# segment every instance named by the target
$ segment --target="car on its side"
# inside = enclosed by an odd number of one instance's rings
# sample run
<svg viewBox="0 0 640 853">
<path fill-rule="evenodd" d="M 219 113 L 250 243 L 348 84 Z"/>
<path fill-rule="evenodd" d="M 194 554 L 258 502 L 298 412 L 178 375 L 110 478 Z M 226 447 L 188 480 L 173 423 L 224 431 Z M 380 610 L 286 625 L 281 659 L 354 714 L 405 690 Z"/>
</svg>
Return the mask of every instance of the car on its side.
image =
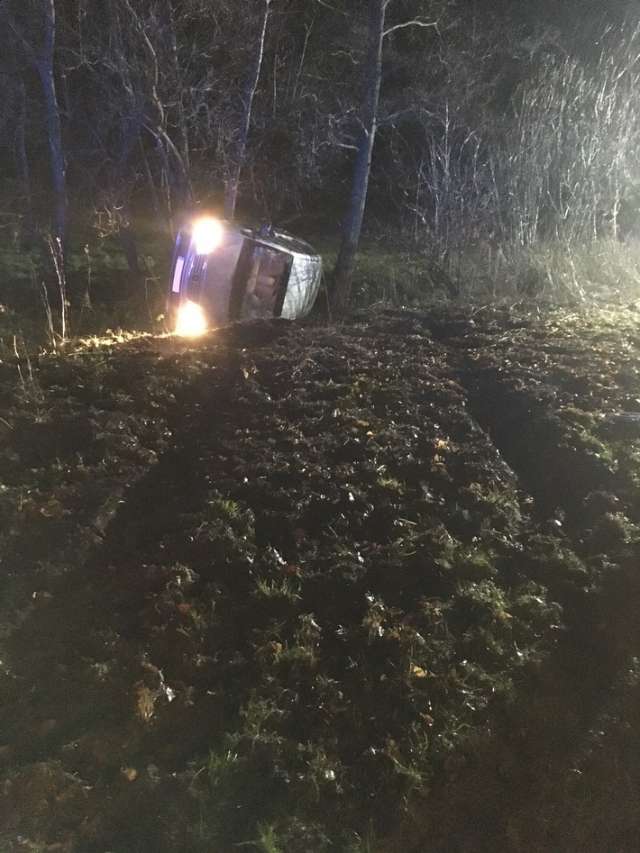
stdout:
<svg viewBox="0 0 640 853">
<path fill-rule="evenodd" d="M 305 316 L 312 308 L 320 288 L 322 269 L 322 259 L 306 242 L 269 227 L 245 228 L 210 217 L 204 216 L 192 220 L 177 236 L 173 258 L 168 306 L 169 323 L 172 330 L 182 335 L 198 335 L 207 329 L 234 321 L 276 317 L 295 319 Z"/>
</svg>

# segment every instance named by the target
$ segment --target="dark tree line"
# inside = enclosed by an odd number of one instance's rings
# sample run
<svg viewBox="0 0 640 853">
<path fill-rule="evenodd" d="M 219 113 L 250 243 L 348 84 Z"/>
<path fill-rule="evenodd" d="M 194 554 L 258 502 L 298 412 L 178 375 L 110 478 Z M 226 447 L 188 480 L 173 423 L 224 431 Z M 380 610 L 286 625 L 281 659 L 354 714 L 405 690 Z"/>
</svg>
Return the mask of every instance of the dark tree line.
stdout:
<svg viewBox="0 0 640 853">
<path fill-rule="evenodd" d="M 446 265 L 461 242 L 491 246 L 507 241 L 528 244 L 542 238 L 598 236 L 606 227 L 618 234 L 625 208 L 639 183 L 628 154 L 638 131 L 638 113 L 625 96 L 637 82 L 632 49 L 636 41 L 623 0 L 603 16 L 596 9 L 575 28 L 579 4 L 523 4 L 474 0 L 101 0 L 1 0 L 0 5 L 0 225 L 27 235 L 48 230 L 59 250 L 92 227 L 121 236 L 134 266 L 133 233 L 151 223 L 169 230 L 194 202 L 214 206 L 229 216 L 268 220 L 314 233 L 342 235 L 334 277 L 337 306 L 346 306 L 365 213 L 370 230 L 397 234 Z M 574 131 L 581 115 L 580 140 Z"/>
</svg>

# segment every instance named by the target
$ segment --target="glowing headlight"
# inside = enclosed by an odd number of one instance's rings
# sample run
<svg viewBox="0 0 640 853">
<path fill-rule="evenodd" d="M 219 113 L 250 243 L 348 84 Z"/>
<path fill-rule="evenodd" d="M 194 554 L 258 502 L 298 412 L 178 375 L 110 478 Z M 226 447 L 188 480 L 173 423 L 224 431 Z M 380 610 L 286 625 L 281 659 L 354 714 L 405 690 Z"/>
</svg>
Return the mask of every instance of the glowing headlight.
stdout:
<svg viewBox="0 0 640 853">
<path fill-rule="evenodd" d="M 204 334 L 207 330 L 207 320 L 205 312 L 200 305 L 190 301 L 186 301 L 178 307 L 175 331 L 177 335 L 185 337 L 196 337 Z"/>
<path fill-rule="evenodd" d="M 192 228 L 192 238 L 197 255 L 207 255 L 213 252 L 220 245 L 223 235 L 223 228 L 221 223 L 216 219 L 209 217 L 205 217 L 195 221 Z"/>
</svg>

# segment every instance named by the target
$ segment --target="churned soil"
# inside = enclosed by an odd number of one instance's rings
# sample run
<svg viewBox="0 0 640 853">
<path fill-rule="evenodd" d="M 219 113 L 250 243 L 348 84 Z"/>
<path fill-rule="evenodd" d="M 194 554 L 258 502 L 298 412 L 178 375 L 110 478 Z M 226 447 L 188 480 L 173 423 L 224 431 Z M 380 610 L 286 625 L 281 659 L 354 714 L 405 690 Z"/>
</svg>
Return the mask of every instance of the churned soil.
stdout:
<svg viewBox="0 0 640 853">
<path fill-rule="evenodd" d="M 6 355 L 0 370 L 0 851 L 226 852 L 240 845 L 263 851 L 633 851 L 640 831 L 640 673 L 638 624 L 640 531 L 640 322 L 634 308 L 514 316 L 503 310 L 367 313 L 335 326 L 259 322 L 218 330 L 195 343 L 152 337 L 78 345 L 59 355 Z"/>
</svg>

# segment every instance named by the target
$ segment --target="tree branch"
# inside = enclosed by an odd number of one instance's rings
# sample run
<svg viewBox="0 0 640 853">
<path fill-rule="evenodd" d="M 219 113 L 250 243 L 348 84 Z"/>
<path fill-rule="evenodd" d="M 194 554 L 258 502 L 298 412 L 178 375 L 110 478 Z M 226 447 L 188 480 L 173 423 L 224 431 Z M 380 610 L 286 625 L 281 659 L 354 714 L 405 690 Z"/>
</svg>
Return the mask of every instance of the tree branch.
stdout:
<svg viewBox="0 0 640 853">
<path fill-rule="evenodd" d="M 403 23 L 397 24 L 385 30 L 383 34 L 383 38 L 398 30 L 414 26 L 425 28 L 434 28 L 438 32 L 438 21 L 429 22 L 418 19 L 412 19 L 414 20 L 407 21 Z"/>
<path fill-rule="evenodd" d="M 320 5 L 333 11 L 346 16 L 347 14 L 348 13 L 342 11 L 342 10 L 336 8 L 323 0 L 316 0 Z"/>
<path fill-rule="evenodd" d="M 379 128 L 394 126 L 396 122 L 405 118 L 415 118 L 418 116 L 425 116 L 431 118 L 436 117 L 436 114 L 420 106 L 413 106 L 379 117 L 378 124 Z"/>
</svg>

